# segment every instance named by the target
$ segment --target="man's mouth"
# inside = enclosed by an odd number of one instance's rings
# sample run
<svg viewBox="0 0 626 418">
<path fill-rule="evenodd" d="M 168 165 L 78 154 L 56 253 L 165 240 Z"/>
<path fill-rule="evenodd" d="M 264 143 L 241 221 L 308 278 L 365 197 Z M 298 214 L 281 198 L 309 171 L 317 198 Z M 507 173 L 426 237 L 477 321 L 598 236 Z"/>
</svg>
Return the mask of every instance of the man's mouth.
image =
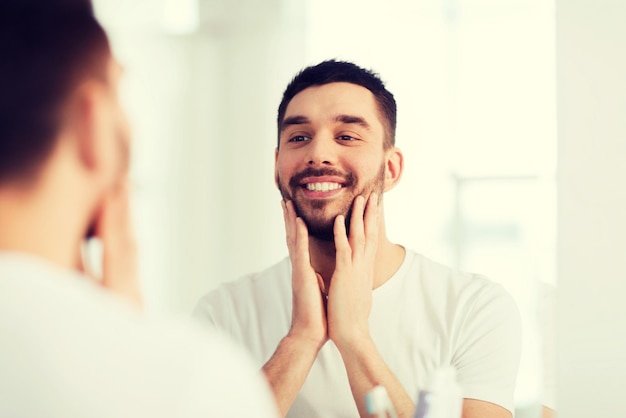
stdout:
<svg viewBox="0 0 626 418">
<path fill-rule="evenodd" d="M 315 200 L 321 199 L 323 200 L 333 198 L 341 193 L 346 188 L 351 188 L 355 182 L 354 176 L 350 173 L 344 173 L 337 170 L 326 168 L 322 169 L 316 168 L 308 168 L 294 175 L 289 182 L 289 186 L 294 194 L 298 189 L 303 193 L 303 197 Z"/>
<path fill-rule="evenodd" d="M 335 190 L 341 188 L 342 186 L 341 184 L 334 182 L 310 182 L 312 183 L 307 183 L 302 186 L 310 191 L 319 192 L 326 192 Z"/>
<path fill-rule="evenodd" d="M 301 189 L 304 191 L 304 195 L 313 199 L 322 199 L 331 198 L 339 194 L 346 185 L 345 180 L 337 176 L 310 176 L 302 179 L 300 185 Z"/>
</svg>

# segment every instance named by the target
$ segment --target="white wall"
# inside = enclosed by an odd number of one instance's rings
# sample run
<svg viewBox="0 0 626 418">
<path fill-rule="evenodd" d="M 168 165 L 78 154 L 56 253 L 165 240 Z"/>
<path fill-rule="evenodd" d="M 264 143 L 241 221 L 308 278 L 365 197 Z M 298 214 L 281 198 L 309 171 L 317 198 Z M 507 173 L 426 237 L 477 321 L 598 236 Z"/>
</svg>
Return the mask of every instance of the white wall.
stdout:
<svg viewBox="0 0 626 418">
<path fill-rule="evenodd" d="M 557 0 L 557 67 L 559 154 L 559 197 L 558 246 L 559 286 L 557 306 L 558 338 L 558 397 L 560 416 L 567 418 L 586 417 L 622 417 L 626 415 L 626 293 L 626 176 L 626 24 L 626 4 L 621 0 Z"/>
<path fill-rule="evenodd" d="M 200 296 L 220 283 L 263 268 L 286 255 L 278 190 L 274 185 L 275 114 L 282 90 L 294 73 L 304 65 L 304 4 L 288 0 L 238 0 L 202 0 L 179 3 L 169 0 L 95 0 L 96 11 L 111 37 L 115 54 L 126 70 L 122 87 L 123 97 L 133 128 L 133 169 L 135 222 L 139 247 L 142 286 L 151 310 L 188 314 Z M 198 11 L 198 26 L 186 33 L 173 32 L 163 21 L 163 14 L 172 4 L 177 10 L 185 5 Z"/>
</svg>

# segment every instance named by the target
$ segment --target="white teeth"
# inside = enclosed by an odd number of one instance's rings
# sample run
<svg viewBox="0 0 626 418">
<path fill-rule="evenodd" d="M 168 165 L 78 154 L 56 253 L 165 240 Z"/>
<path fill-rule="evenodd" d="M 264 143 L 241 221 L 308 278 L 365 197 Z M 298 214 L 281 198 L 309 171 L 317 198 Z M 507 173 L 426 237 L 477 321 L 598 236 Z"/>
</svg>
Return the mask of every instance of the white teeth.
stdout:
<svg viewBox="0 0 626 418">
<path fill-rule="evenodd" d="M 337 183 L 334 183 L 325 182 L 321 183 L 307 183 L 306 188 L 310 191 L 315 191 L 317 192 L 321 191 L 326 192 L 328 191 L 335 190 L 341 187 L 341 185 Z"/>
</svg>

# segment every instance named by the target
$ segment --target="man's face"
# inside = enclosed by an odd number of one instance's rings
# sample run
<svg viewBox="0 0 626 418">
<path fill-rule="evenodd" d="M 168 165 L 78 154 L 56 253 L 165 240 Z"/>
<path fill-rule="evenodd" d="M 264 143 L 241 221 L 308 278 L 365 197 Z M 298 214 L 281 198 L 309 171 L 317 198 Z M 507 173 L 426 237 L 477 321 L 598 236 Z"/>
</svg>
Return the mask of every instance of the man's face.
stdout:
<svg viewBox="0 0 626 418">
<path fill-rule="evenodd" d="M 386 153 L 383 147 L 384 129 L 373 94 L 365 88 L 354 84 L 341 82 L 310 87 L 297 94 L 289 103 L 285 113 L 275 165 L 276 182 L 284 199 L 293 201 L 297 213 L 306 223 L 311 236 L 328 241 L 333 241 L 333 226 L 335 217 L 342 214 L 349 220 L 354 199 L 361 194 L 367 198 L 374 190 L 381 197 L 385 187 Z"/>
</svg>

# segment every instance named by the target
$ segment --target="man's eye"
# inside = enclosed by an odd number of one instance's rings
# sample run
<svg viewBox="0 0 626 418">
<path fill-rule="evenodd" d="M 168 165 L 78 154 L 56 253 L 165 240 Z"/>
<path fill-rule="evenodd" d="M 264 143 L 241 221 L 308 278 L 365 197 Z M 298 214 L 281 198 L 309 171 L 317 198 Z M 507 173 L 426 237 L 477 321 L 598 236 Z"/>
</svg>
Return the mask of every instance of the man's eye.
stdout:
<svg viewBox="0 0 626 418">
<path fill-rule="evenodd" d="M 341 135 L 337 137 L 338 140 L 343 141 L 352 141 L 356 140 L 356 138 L 348 135 Z"/>
<path fill-rule="evenodd" d="M 305 141 L 309 139 L 309 137 L 302 135 L 296 135 L 298 136 L 291 137 L 289 140 L 289 142 L 301 142 Z"/>
</svg>

